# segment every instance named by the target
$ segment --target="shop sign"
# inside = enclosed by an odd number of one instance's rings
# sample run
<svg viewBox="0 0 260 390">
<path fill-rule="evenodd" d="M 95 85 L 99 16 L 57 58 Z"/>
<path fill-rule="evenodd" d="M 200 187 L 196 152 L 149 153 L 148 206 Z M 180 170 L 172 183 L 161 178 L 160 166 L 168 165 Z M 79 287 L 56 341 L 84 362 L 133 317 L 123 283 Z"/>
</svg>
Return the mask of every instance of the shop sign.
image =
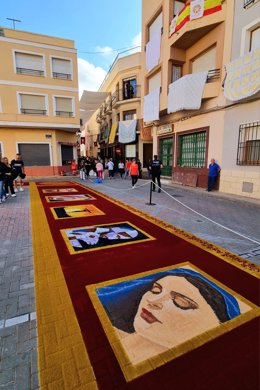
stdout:
<svg viewBox="0 0 260 390">
<path fill-rule="evenodd" d="M 120 148 L 116 148 L 115 152 L 117 153 L 115 154 L 121 154 L 121 149 Z"/>
<path fill-rule="evenodd" d="M 171 133 L 173 132 L 173 126 L 170 124 L 166 124 L 164 125 L 158 126 L 157 129 L 157 135 L 161 135 Z"/>
</svg>

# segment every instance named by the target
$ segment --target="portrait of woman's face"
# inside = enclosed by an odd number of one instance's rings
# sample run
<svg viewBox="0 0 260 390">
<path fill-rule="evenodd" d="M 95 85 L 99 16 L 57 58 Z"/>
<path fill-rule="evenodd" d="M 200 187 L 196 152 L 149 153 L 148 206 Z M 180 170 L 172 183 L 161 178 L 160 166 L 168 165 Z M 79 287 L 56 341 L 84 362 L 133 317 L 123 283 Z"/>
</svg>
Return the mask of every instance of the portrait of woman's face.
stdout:
<svg viewBox="0 0 260 390">
<path fill-rule="evenodd" d="M 137 313 L 134 320 L 134 328 L 136 333 L 155 343 L 168 348 L 175 346 L 200 334 L 219 325 L 219 321 L 211 307 L 202 296 L 197 288 L 185 278 L 172 275 L 164 277 L 156 281 L 150 291 L 144 294 L 139 305 Z"/>
</svg>

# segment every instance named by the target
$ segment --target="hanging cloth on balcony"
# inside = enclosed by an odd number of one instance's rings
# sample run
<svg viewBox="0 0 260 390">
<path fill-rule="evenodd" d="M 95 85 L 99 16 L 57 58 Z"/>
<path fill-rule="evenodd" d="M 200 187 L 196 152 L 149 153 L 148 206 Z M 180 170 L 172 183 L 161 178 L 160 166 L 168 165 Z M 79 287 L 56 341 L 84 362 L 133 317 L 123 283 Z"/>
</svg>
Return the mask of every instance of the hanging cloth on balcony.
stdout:
<svg viewBox="0 0 260 390">
<path fill-rule="evenodd" d="M 137 121 L 135 118 L 134 120 L 130 120 L 122 121 L 119 122 L 119 143 L 122 143 L 127 144 L 135 141 L 136 137 L 136 131 Z"/>
<path fill-rule="evenodd" d="M 160 99 L 160 87 L 158 87 L 144 97 L 144 107 L 143 118 L 144 122 L 150 122 L 155 120 L 159 120 Z"/>
<path fill-rule="evenodd" d="M 260 48 L 256 49 L 256 50 L 245 55 L 244 56 L 234 60 L 226 65 L 226 70 L 227 74 L 224 86 L 224 94 L 227 99 L 233 101 L 237 101 L 251 96 L 257 93 L 260 89 Z"/>
<path fill-rule="evenodd" d="M 190 20 L 197 19 L 202 17 L 204 13 L 204 0 L 192 0 L 190 4 Z"/>
<path fill-rule="evenodd" d="M 161 34 L 161 28 L 158 28 L 153 34 L 149 41 L 146 45 L 146 67 L 148 72 L 158 65 L 160 57 Z"/>
<path fill-rule="evenodd" d="M 112 125 L 109 137 L 109 144 L 110 144 L 114 143 L 115 139 L 116 132 L 118 128 L 118 122 L 114 122 Z"/>
<path fill-rule="evenodd" d="M 201 102 L 203 94 L 204 87 L 206 82 L 208 72 L 207 71 L 186 75 L 169 85 L 168 104 L 168 108 L 167 110 L 168 114 L 183 110 L 195 110 L 201 108 Z"/>
</svg>

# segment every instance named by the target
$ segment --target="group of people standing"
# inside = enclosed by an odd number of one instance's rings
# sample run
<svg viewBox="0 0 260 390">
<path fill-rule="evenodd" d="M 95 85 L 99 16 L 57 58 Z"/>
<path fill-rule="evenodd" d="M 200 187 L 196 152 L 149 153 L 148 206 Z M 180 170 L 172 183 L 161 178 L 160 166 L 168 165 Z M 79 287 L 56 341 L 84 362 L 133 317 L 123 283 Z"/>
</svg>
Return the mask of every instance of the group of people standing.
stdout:
<svg viewBox="0 0 260 390">
<path fill-rule="evenodd" d="M 17 153 L 15 158 L 10 163 L 7 157 L 2 157 L 0 164 L 0 203 L 3 203 L 9 196 L 16 197 L 16 192 L 18 192 L 18 183 L 19 185 L 19 189 L 22 193 L 23 189 L 23 184 L 22 179 L 26 177 L 24 170 L 24 163 L 19 153 Z"/>
</svg>

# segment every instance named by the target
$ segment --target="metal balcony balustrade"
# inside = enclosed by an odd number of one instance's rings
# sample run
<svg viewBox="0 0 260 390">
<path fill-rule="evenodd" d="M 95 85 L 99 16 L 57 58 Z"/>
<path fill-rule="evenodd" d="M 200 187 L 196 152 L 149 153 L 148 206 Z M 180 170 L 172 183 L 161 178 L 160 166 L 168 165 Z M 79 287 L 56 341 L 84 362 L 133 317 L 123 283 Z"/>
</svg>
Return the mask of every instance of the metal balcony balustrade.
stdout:
<svg viewBox="0 0 260 390">
<path fill-rule="evenodd" d="M 120 89 L 115 92 L 114 93 L 112 96 L 112 106 L 116 104 L 118 102 L 127 101 L 133 99 L 142 97 L 141 96 L 140 90 L 141 92 L 141 87 L 142 86 L 138 85 L 132 90 L 134 91 L 125 91 L 124 89 Z"/>
<path fill-rule="evenodd" d="M 72 79 L 72 75 L 71 74 L 63 73 L 56 72 L 52 72 L 52 74 L 53 78 L 66 80 L 70 80 Z"/>
<path fill-rule="evenodd" d="M 206 83 L 214 82 L 219 79 L 220 79 L 220 75 L 221 73 L 220 69 L 211 69 L 213 70 L 209 70 L 208 73 L 206 81 Z"/>
<path fill-rule="evenodd" d="M 39 116 L 43 115 L 43 116 L 47 115 L 47 110 L 35 109 L 33 109 L 21 108 L 20 112 L 22 113 L 20 114 L 35 115 L 41 115 Z"/>
<path fill-rule="evenodd" d="M 22 74 L 38 76 L 44 76 L 44 71 L 42 70 L 31 69 L 25 68 L 16 67 L 16 70 L 17 74 Z"/>
<path fill-rule="evenodd" d="M 75 114 L 73 112 L 67 111 L 58 111 L 60 110 L 56 111 L 58 110 L 54 111 L 56 112 L 56 116 L 65 117 L 71 117 Z"/>
<path fill-rule="evenodd" d="M 245 8 L 251 4 L 252 4 L 256 1 L 254 0 L 244 0 L 244 4 L 243 7 Z"/>
</svg>

